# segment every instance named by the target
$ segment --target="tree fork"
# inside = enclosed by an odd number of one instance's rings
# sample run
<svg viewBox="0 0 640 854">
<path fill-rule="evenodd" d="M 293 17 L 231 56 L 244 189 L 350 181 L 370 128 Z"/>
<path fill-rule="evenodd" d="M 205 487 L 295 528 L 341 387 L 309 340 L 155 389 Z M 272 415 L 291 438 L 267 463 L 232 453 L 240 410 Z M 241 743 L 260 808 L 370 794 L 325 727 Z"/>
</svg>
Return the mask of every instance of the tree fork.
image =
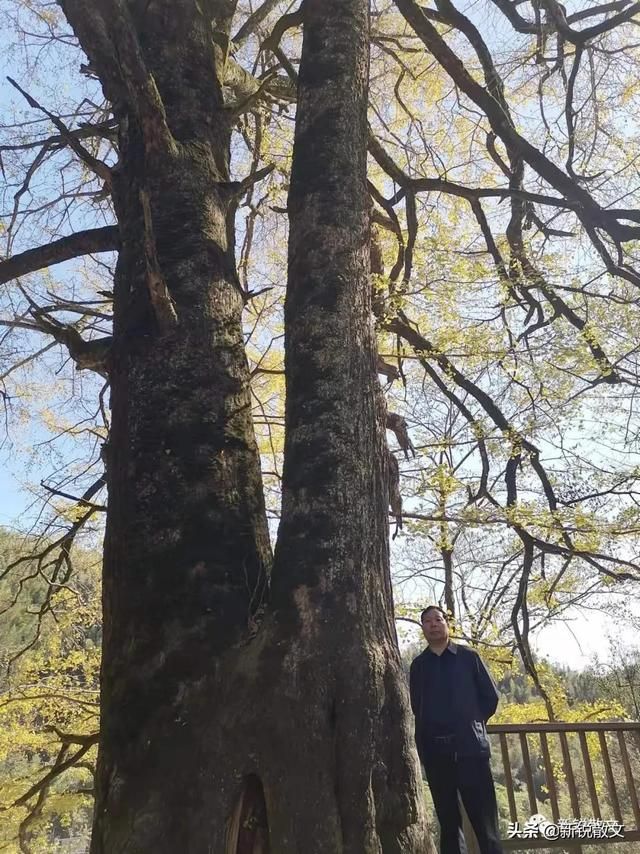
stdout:
<svg viewBox="0 0 640 854">
<path fill-rule="evenodd" d="M 389 571 L 387 461 L 383 397 L 378 380 L 370 285 L 370 205 L 366 182 L 369 25 L 367 0 L 306 2 L 290 198 L 289 280 L 285 308 L 285 373 L 287 386 L 282 515 L 272 573 L 269 608 L 256 639 L 229 655 L 215 738 L 212 755 L 224 756 L 225 768 L 217 767 L 221 794 L 214 809 L 225 814 L 233 853 L 233 827 L 249 796 L 263 786 L 270 852 L 284 854 L 426 854 L 432 850 L 422 810 L 422 794 L 408 721 L 408 707 L 393 618 Z M 236 785 L 234 807 L 229 813 L 229 785 Z M 231 762 L 246 758 L 241 778 Z"/>
<path fill-rule="evenodd" d="M 113 418 L 107 463 L 109 504 L 105 545 L 102 720 L 92 854 L 244 854 L 266 848 L 276 854 L 425 854 L 430 851 L 392 610 L 388 547 L 388 502 L 383 399 L 377 376 L 369 275 L 370 211 L 366 175 L 369 26 L 367 0 L 307 1 L 292 186 L 289 292 L 285 309 L 287 396 L 283 511 L 268 607 L 254 639 L 248 628 L 257 607 L 265 602 L 270 553 L 258 457 L 250 414 L 249 378 L 243 342 L 232 233 L 228 230 L 230 122 L 222 98 L 224 50 L 234 3 L 208 0 L 205 15 L 197 3 L 160 0 L 131 16 L 120 0 L 95 0 L 91 16 L 78 0 L 64 0 L 63 6 L 120 119 L 120 162 L 113 172 L 113 195 L 121 241 L 114 291 L 114 331 L 110 362 Z M 176 323 L 159 323 L 149 288 L 150 226 L 153 230 L 153 267 L 175 309 Z M 244 833 L 251 814 L 260 832 Z"/>
</svg>

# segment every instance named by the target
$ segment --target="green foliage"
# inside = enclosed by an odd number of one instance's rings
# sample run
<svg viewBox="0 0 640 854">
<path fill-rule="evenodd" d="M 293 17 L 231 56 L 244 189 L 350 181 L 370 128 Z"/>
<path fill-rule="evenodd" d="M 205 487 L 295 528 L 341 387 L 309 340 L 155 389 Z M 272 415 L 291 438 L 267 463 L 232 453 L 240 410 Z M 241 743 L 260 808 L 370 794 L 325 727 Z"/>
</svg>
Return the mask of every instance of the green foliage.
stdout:
<svg viewBox="0 0 640 854">
<path fill-rule="evenodd" d="M 518 209 L 513 197 L 478 197 L 496 249 L 492 254 L 469 199 L 446 190 L 448 180 L 470 190 L 508 189 L 511 150 L 496 136 L 489 151 L 490 123 L 413 34 L 393 3 L 374 1 L 370 111 L 372 135 L 391 161 L 390 168 L 371 155 L 368 178 L 388 207 L 375 203 L 384 270 L 372 276 L 379 352 L 403 374 L 386 389 L 389 408 L 406 418 L 417 457 L 401 459 L 405 525 L 393 549 L 398 594 L 411 584 L 410 598 L 455 602 L 456 635 L 480 650 L 498 680 L 503 697 L 497 721 L 524 722 L 547 719 L 550 707 L 567 721 L 640 715 L 637 656 L 577 674 L 534 661 L 547 704 L 515 661 L 514 648 L 527 655 L 527 629 L 563 620 L 570 606 L 612 603 L 611 588 L 637 597 L 635 564 L 640 534 L 637 333 L 637 239 L 618 243 L 596 221 L 593 240 L 573 205 L 534 201 L 524 209 L 519 252 L 511 239 Z M 63 832 L 83 834 L 89 819 L 93 748 L 81 757 L 86 766 L 66 771 L 53 781 L 42 805 L 11 806 L 51 768 L 63 743 L 56 731 L 84 739 L 96 731 L 100 626 L 98 561 L 83 551 L 74 556 L 75 569 L 53 566 L 63 546 L 48 558 L 22 563 L 0 582 L 0 622 L 5 670 L 0 678 L 0 803 L 3 807 L 0 842 L 13 852 L 23 819 L 35 816 L 22 835 L 34 851 L 48 852 Z M 47 499 L 48 544 L 52 530 L 86 527 L 86 503 L 50 493 L 29 466 L 50 465 L 54 485 L 80 496 L 110 429 L 103 378 L 75 369 L 68 348 L 34 321 L 46 311 L 89 341 L 110 334 L 112 278 L 107 255 L 31 272 L 0 294 L 0 387 L 10 435 L 35 494 Z M 623 204 L 637 223 L 637 122 L 640 64 L 634 21 L 590 42 L 581 55 L 554 37 L 542 52 L 536 39 L 509 32 L 493 3 L 459 4 L 482 31 L 519 131 L 563 170 L 571 155 L 586 177 L 575 179 L 603 212 Z M 268 164 L 276 168 L 248 190 L 238 204 L 238 277 L 247 298 L 244 315 L 255 427 L 269 515 L 275 531 L 279 511 L 284 432 L 283 305 L 286 277 L 286 200 L 292 152 L 292 104 L 271 97 L 237 118 L 232 149 L 235 179 Z M 102 182 L 61 141 L 50 147 L 51 121 L 22 102 L 8 101 L 1 133 L 3 175 L 8 191 L 0 228 L 2 259 L 81 229 L 114 221 L 111 203 Z M 78 132 L 91 155 L 113 165 L 118 158 L 114 117 L 92 73 L 77 74 L 83 58 L 72 48 L 62 12 L 39 0 L 0 0 L 8 45 L 30 91 Z M 272 3 L 262 26 L 234 57 L 266 79 L 277 67 L 275 56 L 259 46 L 290 3 Z M 485 86 L 486 77 L 472 43 L 451 23 L 438 28 L 474 80 Z M 1 533 L 3 564 L 43 545 Z M 388 326 L 403 313 L 427 342 L 414 346 Z M 528 163 L 521 192 L 556 193 Z M 295 67 L 300 47 L 300 31 L 290 30 L 281 41 L 282 54 Z M 412 266 L 390 279 L 399 249 L 412 245 Z M 434 189 L 408 193 L 391 167 L 401 170 L 414 187 L 426 180 Z M 261 5 L 239 0 L 239 22 Z M 414 620 L 419 608 L 404 604 L 397 615 Z M 515 797 L 523 805 L 527 799 L 519 770 Z M 506 471 L 514 474 L 518 489 L 509 500 Z M 524 16 L 540 4 L 516 4 Z M 504 787 L 499 783 L 501 814 L 506 815 Z M 524 543 L 533 539 L 533 555 L 525 558 Z M 536 790 L 544 795 L 537 765 Z"/>
<path fill-rule="evenodd" d="M 95 554 L 77 550 L 73 585 L 59 586 L 42 614 L 42 607 L 49 586 L 35 570 L 38 562 L 32 560 L 19 564 L 0 581 L 0 633 L 8 642 L 4 645 L 0 681 L 0 850 L 11 852 L 30 851 L 34 854 L 50 854 L 61 840 L 86 837 L 91 822 L 95 738 L 99 723 L 99 676 L 101 632 L 99 564 Z M 1 571 L 26 549 L 43 546 L 0 531 Z M 65 763 L 75 760 L 49 783 L 41 784 L 59 763 Z M 24 800 L 30 790 L 34 795 Z"/>
</svg>

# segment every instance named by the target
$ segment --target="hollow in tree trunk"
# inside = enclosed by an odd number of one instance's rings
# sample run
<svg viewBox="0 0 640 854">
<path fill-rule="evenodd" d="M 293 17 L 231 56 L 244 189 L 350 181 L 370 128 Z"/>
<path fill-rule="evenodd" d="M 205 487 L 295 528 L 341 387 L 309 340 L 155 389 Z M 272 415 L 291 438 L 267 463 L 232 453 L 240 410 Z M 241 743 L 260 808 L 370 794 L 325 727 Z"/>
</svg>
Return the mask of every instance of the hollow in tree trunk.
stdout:
<svg viewBox="0 0 640 854">
<path fill-rule="evenodd" d="M 233 214 L 235 186 L 228 175 L 231 114 L 222 100 L 233 0 L 157 0 L 143 4 L 121 0 L 59 0 L 119 120 L 119 161 L 110 182 L 121 242 L 115 282 L 113 347 L 109 365 L 113 418 L 106 456 L 109 497 L 105 550 L 102 716 L 92 854 L 409 854 L 430 850 L 393 619 L 388 556 L 388 505 L 383 402 L 377 378 L 369 276 L 369 205 L 366 186 L 367 93 L 369 40 L 367 0 L 306 0 L 295 148 L 290 198 L 289 287 L 285 306 L 287 403 L 282 521 L 269 585 L 271 556 L 250 406 L 249 379 L 241 327 L 242 300 L 234 262 Z M 249 630 L 260 605 L 267 611 L 257 635 Z"/>
</svg>

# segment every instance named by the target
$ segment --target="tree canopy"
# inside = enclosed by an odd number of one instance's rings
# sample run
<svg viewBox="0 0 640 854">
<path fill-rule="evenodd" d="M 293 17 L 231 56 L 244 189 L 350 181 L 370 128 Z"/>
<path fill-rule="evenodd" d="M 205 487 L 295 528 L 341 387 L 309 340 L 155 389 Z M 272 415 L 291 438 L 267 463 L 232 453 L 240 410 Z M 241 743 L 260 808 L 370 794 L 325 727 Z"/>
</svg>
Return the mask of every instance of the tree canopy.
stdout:
<svg viewBox="0 0 640 854">
<path fill-rule="evenodd" d="M 562 714 L 556 678 L 535 660 L 530 635 L 576 608 L 608 608 L 633 620 L 640 570 L 638 562 L 640 438 L 637 401 L 640 193 L 637 113 L 640 90 L 640 3 L 539 0 L 371 0 L 367 151 L 372 305 L 391 456 L 390 519 L 394 534 L 392 571 L 405 618 L 414 619 L 419 601 L 430 590 L 454 614 L 460 635 L 483 651 L 500 673 L 517 652 L 549 715 Z M 285 457 L 285 325 L 303 338 L 312 332 L 285 309 L 294 142 L 305 5 L 278 0 L 201 3 L 210 23 L 210 49 L 218 90 L 210 92 L 185 55 L 180 80 L 146 71 L 160 27 L 154 11 L 133 0 L 95 0 L 95 20 L 110 21 L 104 32 L 76 1 L 1 0 L 7 74 L 0 104 L 0 161 L 3 176 L 0 219 L 0 388 L 5 446 L 39 476 L 30 485 L 39 508 L 33 539 L 4 563 L 7 614 L 35 610 L 13 652 L 28 648 L 31 668 L 53 642 L 51 628 L 73 594 L 82 598 L 84 549 L 101 537 L 107 507 L 105 461 L 109 458 L 114 357 L 114 279 L 118 259 L 126 256 L 115 184 L 140 125 L 163 151 L 189 136 L 208 105 L 229 124 L 230 174 L 224 178 L 224 204 L 237 235 L 225 273 L 242 303 L 243 344 L 250 376 L 250 420 L 257 439 L 270 537 L 276 543 Z M 172 230 L 163 246 L 153 242 L 158 199 L 143 189 L 139 197 L 144 263 L 152 308 L 160 329 L 172 329 L 177 312 L 158 258 L 171 254 Z M 325 328 L 337 364 L 350 371 L 348 342 Z M 98 618 L 84 601 L 65 629 L 71 638 L 77 618 L 86 631 Z M 261 568 L 257 568 L 249 630 L 260 629 Z M 316 236 L 293 231 L 302 259 Z M 137 323 L 136 307 L 121 309 L 115 324 Z M 62 760 L 85 746 L 61 739 Z M 172 411 L 164 391 L 156 405 L 159 420 Z M 111 42 L 120 46 L 119 67 L 107 62 Z M 322 177 L 337 193 L 341 177 L 325 173 Z M 170 210 L 181 227 L 186 213 L 177 203 Z M 41 726 L 66 728 L 41 712 Z M 258 564 L 270 551 L 263 531 Z M 137 104 L 135 123 L 122 105 Z M 182 105 L 167 120 L 166 103 Z M 332 435 L 351 425 L 329 423 Z"/>
</svg>

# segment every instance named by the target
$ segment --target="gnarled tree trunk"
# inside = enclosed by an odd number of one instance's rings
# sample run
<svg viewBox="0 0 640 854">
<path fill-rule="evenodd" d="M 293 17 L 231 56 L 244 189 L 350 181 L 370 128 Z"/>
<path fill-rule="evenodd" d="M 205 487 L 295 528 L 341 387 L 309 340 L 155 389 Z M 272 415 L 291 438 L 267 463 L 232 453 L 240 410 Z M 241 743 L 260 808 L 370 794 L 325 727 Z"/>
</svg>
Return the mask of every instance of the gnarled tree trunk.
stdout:
<svg viewBox="0 0 640 854">
<path fill-rule="evenodd" d="M 369 206 L 366 188 L 368 0 L 306 0 L 295 151 L 290 201 L 290 277 L 286 308 L 287 404 L 283 512 L 270 588 L 267 583 L 271 557 L 250 408 L 249 380 L 241 329 L 242 300 L 234 267 L 233 185 L 229 183 L 230 118 L 222 96 L 233 0 L 92 0 L 59 0 L 120 120 L 120 160 L 110 180 L 121 244 L 115 282 L 113 347 L 110 362 L 113 418 L 107 458 L 109 505 L 105 550 L 102 724 L 92 854 L 295 854 L 416 854 L 429 850 L 393 620 L 389 574 L 383 403 L 377 379 L 369 283 Z M 265 618 L 255 638 L 249 630 L 255 611 L 269 600 Z"/>
<path fill-rule="evenodd" d="M 308 850 L 320 852 L 415 852 L 428 850 L 406 710 L 392 606 L 388 544 L 388 484 L 384 404 L 377 376 L 377 354 L 372 321 L 370 271 L 370 205 L 366 183 L 369 17 L 368 0 L 308 0 L 304 5 L 304 33 L 290 197 L 289 278 L 285 309 L 287 403 L 283 506 L 273 572 L 272 608 L 281 631 L 290 633 L 281 677 L 282 695 L 297 698 L 298 716 L 308 719 L 308 732 L 295 730 L 290 737 L 303 757 L 300 773 L 308 777 L 305 793 L 296 798 L 310 800 L 308 817 L 301 813 L 300 834 L 306 821 L 319 843 Z"/>
</svg>

